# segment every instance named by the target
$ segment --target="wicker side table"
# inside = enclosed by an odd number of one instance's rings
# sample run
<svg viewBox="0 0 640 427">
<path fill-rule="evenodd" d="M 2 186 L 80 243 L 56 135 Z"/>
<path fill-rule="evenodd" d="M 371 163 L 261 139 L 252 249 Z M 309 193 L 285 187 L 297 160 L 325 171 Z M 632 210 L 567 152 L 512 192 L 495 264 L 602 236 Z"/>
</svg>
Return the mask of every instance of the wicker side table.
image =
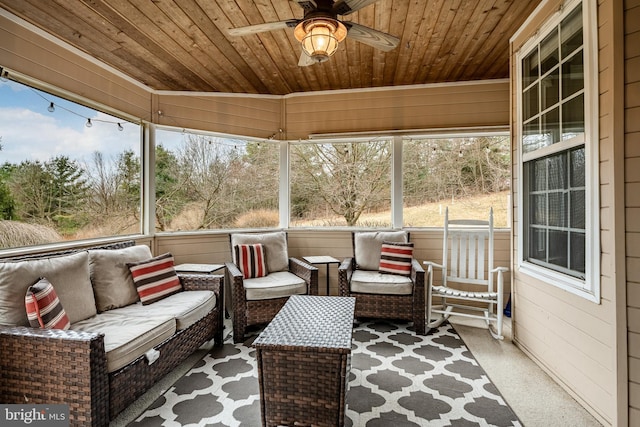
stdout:
<svg viewBox="0 0 640 427">
<path fill-rule="evenodd" d="M 344 426 L 345 402 L 351 353 L 351 344 L 355 305 L 355 297 L 344 297 L 293 295 L 254 342 L 256 353 L 260 391 L 262 426 L 292 425 Z"/>
</svg>

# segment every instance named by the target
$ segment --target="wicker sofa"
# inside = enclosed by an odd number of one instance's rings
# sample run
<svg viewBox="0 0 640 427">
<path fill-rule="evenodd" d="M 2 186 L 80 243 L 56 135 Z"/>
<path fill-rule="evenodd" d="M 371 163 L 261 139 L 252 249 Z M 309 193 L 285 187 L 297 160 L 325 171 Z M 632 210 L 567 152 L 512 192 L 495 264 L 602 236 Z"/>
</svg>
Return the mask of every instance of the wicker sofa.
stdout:
<svg viewBox="0 0 640 427">
<path fill-rule="evenodd" d="M 216 344 L 222 344 L 223 312 L 223 277 L 210 275 L 178 275 L 183 290 L 145 306 L 138 301 L 124 306 L 122 296 L 114 291 L 115 297 L 104 293 L 114 283 L 102 282 L 97 276 L 104 273 L 112 280 L 129 260 L 130 252 L 136 250 L 138 261 L 146 255 L 131 241 L 104 246 L 57 253 L 52 252 L 0 261 L 0 403 L 60 403 L 69 405 L 70 424 L 76 426 L 105 426 L 137 398 L 202 345 L 214 338 Z M 54 286 L 65 281 L 77 289 L 71 294 L 61 285 L 57 294 L 71 321 L 70 329 L 45 329 L 26 326 L 23 318 L 14 319 L 7 300 L 20 295 L 24 305 L 24 289 L 13 290 L 6 282 L 23 282 L 44 273 L 34 269 L 41 269 Z M 89 288 L 94 292 L 95 306 L 82 300 L 82 286 L 76 276 L 90 275 Z M 107 262 L 116 262 L 112 269 Z M 125 259 L 117 258 L 124 253 Z"/>
</svg>

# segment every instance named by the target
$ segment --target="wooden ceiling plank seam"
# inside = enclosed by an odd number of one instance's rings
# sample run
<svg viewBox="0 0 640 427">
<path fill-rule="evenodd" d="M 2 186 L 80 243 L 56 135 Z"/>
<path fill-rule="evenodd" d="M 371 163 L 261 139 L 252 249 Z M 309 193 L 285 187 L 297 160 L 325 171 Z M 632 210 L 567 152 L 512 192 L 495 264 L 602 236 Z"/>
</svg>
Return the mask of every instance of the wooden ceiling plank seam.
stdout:
<svg viewBox="0 0 640 427">
<path fill-rule="evenodd" d="M 408 66 L 406 70 L 407 75 L 405 79 L 407 85 L 423 83 L 417 77 L 427 65 L 425 62 L 427 50 L 433 31 L 432 22 L 435 22 L 436 13 L 431 12 L 436 8 L 440 9 L 443 3 L 431 0 L 423 3 L 423 12 L 418 15 L 419 23 L 415 28 L 415 39 L 412 44 L 405 46 L 409 53 L 410 58 Z"/>
<path fill-rule="evenodd" d="M 174 46 L 171 50 L 176 58 L 181 61 L 205 82 L 218 91 L 233 91 L 243 89 L 242 85 L 238 84 L 233 80 L 227 80 L 223 82 L 219 80 L 213 79 L 209 67 L 210 66 L 205 59 L 216 62 L 214 58 L 210 58 L 206 53 L 202 55 L 193 55 L 193 45 L 196 41 L 182 30 L 176 21 L 180 17 L 175 9 L 173 16 L 165 11 L 161 6 L 163 2 L 150 2 L 146 0 L 129 0 L 132 6 L 139 11 L 142 16 L 138 19 L 148 19 L 156 28 L 153 34 L 147 34 L 150 38 L 160 45 L 164 34 L 174 42 Z"/>
<path fill-rule="evenodd" d="M 60 10 L 55 3 L 38 1 L 31 3 L 26 0 L 6 0 L 5 2 L 16 6 L 11 12 L 36 26 L 44 20 L 50 23 L 49 28 L 44 30 L 54 35 L 68 34 L 64 41 L 75 48 L 91 55 L 92 52 L 102 52 L 102 55 L 92 55 L 97 59 L 127 74 L 127 66 L 130 62 L 123 53 L 121 45 L 113 41 L 113 30 L 104 33 L 93 28 L 89 31 L 79 20 L 86 22 L 83 18 L 74 15 L 75 8 L 71 10 L 63 9 L 69 13 L 59 13 Z M 138 61 L 136 65 L 148 73 L 150 78 L 146 81 L 158 83 L 162 82 L 162 75 L 158 75 L 157 68 L 161 63 L 152 64 L 147 61 Z M 85 29 L 87 33 L 79 33 L 78 36 L 73 36 L 79 29 Z M 109 27 L 105 22 L 104 27 Z M 174 84 L 180 84 L 176 80 Z"/>
<path fill-rule="evenodd" d="M 292 88 L 292 92 L 299 92 L 304 90 L 304 88 L 309 86 L 311 75 L 316 83 L 319 81 L 318 74 L 320 71 L 315 68 L 303 67 L 298 66 L 298 62 L 302 51 L 301 43 L 295 38 L 293 29 L 285 31 L 294 60 L 292 62 L 286 61 L 286 69 L 287 73 L 281 77 L 291 81 L 291 76 L 294 76 L 297 86 L 296 88 Z M 303 18 L 304 13 L 302 8 L 296 3 L 289 0 L 271 0 L 273 8 L 276 13 L 276 20 L 281 21 L 293 18 L 298 19 Z"/>
<path fill-rule="evenodd" d="M 516 18 L 523 16 L 523 13 L 532 12 L 534 7 L 530 9 L 527 8 L 528 4 L 524 2 L 509 2 L 504 0 L 508 5 L 500 21 L 500 25 L 496 26 L 478 52 L 478 59 L 483 61 L 479 63 L 470 64 L 468 69 L 472 69 L 467 74 L 473 73 L 473 65 L 480 67 L 485 63 L 491 66 L 496 60 L 496 50 L 501 42 L 504 46 L 504 51 L 509 51 L 509 39 L 514 32 L 519 28 L 522 23 Z M 506 77 L 508 72 L 508 67 L 500 77 Z M 505 57 L 505 63 L 508 64 L 508 57 Z M 506 24 L 511 21 L 511 25 Z"/>
<path fill-rule="evenodd" d="M 455 18 L 461 6 L 462 0 L 453 0 L 447 2 L 443 8 L 439 22 L 440 26 L 439 30 L 443 35 L 439 40 L 441 41 L 437 45 L 437 49 L 435 52 L 435 63 L 427 77 L 427 81 L 437 81 L 437 76 L 439 76 L 442 68 L 450 58 L 450 51 L 446 51 L 449 37 L 448 36 L 450 31 L 455 22 Z"/>
<path fill-rule="evenodd" d="M 510 61 L 510 57 L 501 57 L 494 51 L 499 48 L 500 44 L 504 46 L 504 50 L 509 50 L 509 39 L 522 24 L 515 25 L 517 23 L 512 21 L 505 32 L 505 40 L 496 40 L 494 48 L 491 52 L 490 61 L 493 65 L 489 68 L 488 73 L 495 76 L 508 77 L 508 69 Z M 523 5 L 523 8 L 516 13 L 517 17 L 522 15 L 527 16 L 533 12 L 534 7 L 527 7 L 527 5 Z"/>
<path fill-rule="evenodd" d="M 197 87 L 201 90 L 213 90 L 207 83 L 202 81 L 177 59 L 171 55 L 167 56 L 167 52 L 144 34 L 145 33 L 134 25 L 114 8 L 123 1 L 117 0 L 109 0 L 111 4 L 105 2 L 107 0 L 82 0 L 100 15 L 104 17 L 122 33 L 121 41 L 131 40 L 144 49 L 130 52 L 130 55 L 145 58 L 148 54 L 152 57 L 163 58 L 163 61 L 172 69 L 171 73 L 166 74 L 167 80 L 174 79 L 184 80 L 188 82 L 186 87 L 195 87 L 195 82 L 200 82 Z M 172 77 L 177 74 L 180 77 Z"/>
<path fill-rule="evenodd" d="M 425 46 L 421 62 L 422 66 L 417 72 L 413 82 L 415 84 L 421 84 L 430 83 L 427 78 L 434 63 L 434 59 L 437 52 L 437 48 L 436 43 L 432 43 L 433 39 L 439 36 L 436 31 L 438 22 L 445 4 L 449 0 L 429 0 L 430 8 L 425 9 L 425 15 L 429 18 L 425 26 L 427 29 L 427 36 L 424 41 Z"/>
<path fill-rule="evenodd" d="M 402 39 L 402 35 L 404 31 L 406 17 L 409 9 L 408 2 L 404 1 L 396 2 L 393 5 L 389 18 L 389 29 L 386 31 L 392 31 Z M 383 86 L 391 85 L 394 80 L 395 72 L 399 56 L 399 48 L 386 52 L 383 82 Z"/>
<path fill-rule="evenodd" d="M 484 43 L 487 38 L 499 23 L 502 15 L 497 4 L 500 0 L 495 0 L 485 3 L 480 12 L 483 19 L 477 19 L 472 36 L 468 41 L 464 50 L 462 63 L 450 73 L 453 80 L 459 79 L 463 72 L 475 58 L 480 46 Z"/>
<path fill-rule="evenodd" d="M 465 62 L 468 55 L 468 47 L 477 33 L 480 24 L 483 11 L 492 7 L 494 0 L 482 0 L 475 2 L 462 2 L 462 10 L 458 11 L 456 18 L 456 25 L 460 25 L 462 20 L 466 20 L 464 24 L 464 28 L 460 30 L 457 38 L 451 37 L 446 40 L 444 50 L 450 52 L 449 60 L 441 70 L 441 75 L 435 78 L 439 80 L 453 81 L 452 77 L 452 73 L 462 67 Z"/>
<path fill-rule="evenodd" d="M 455 67 L 459 62 L 461 58 L 459 53 L 456 49 L 457 42 L 461 41 L 468 37 L 467 27 L 472 19 L 473 13 L 479 4 L 478 1 L 472 2 L 462 1 L 456 9 L 453 18 L 453 20 L 447 32 L 448 37 L 445 37 L 441 47 L 440 54 L 445 55 L 447 59 L 439 70 L 439 74 L 435 76 L 435 80 L 445 79 L 445 81 L 450 81 L 447 74 L 447 70 Z"/>
<path fill-rule="evenodd" d="M 209 74 L 204 66 L 184 48 L 181 42 L 181 38 L 184 34 L 175 25 L 157 6 L 154 2 L 142 0 L 109 0 L 109 5 L 114 11 L 120 23 L 125 23 L 134 27 L 144 42 L 156 52 L 162 52 L 186 69 L 193 85 L 201 90 L 219 90 L 219 88 L 209 80 Z"/>
<path fill-rule="evenodd" d="M 249 35 L 240 37 L 228 36 L 228 40 L 235 46 L 236 43 L 240 44 L 245 43 L 251 55 L 248 54 L 245 61 L 247 71 L 258 65 L 264 70 L 263 77 L 263 81 L 269 89 L 269 93 L 275 93 L 280 94 L 287 93 L 287 86 L 278 74 L 277 66 L 268 50 L 273 43 L 272 39 L 258 35 Z M 242 0 L 240 1 L 233 1 L 231 7 L 223 10 L 229 20 L 230 28 L 234 28 L 263 23 L 261 17 L 257 16 L 257 11 L 252 2 Z M 252 64 L 246 61 L 255 58 Z M 203 0 L 198 0 L 202 7 Z M 241 70 L 245 69 L 243 66 Z"/>
<path fill-rule="evenodd" d="M 424 17 L 426 7 L 429 2 L 419 1 L 411 1 L 408 5 L 407 16 L 402 34 L 402 38 L 398 49 L 400 49 L 398 64 L 396 66 L 394 81 L 400 81 L 404 84 L 411 84 L 414 82 L 410 78 L 416 71 L 418 67 L 418 58 L 413 53 L 418 42 L 421 31 L 423 31 L 422 24 L 425 22 Z"/>
<path fill-rule="evenodd" d="M 232 19 L 226 11 L 221 8 L 216 2 L 208 0 L 191 0 L 197 4 L 211 23 L 210 31 L 208 37 L 214 45 L 217 40 L 224 46 L 217 46 L 228 61 L 234 64 L 239 73 L 251 75 L 254 86 L 252 90 L 245 93 L 259 93 L 263 94 L 276 93 L 273 89 L 275 84 L 268 84 L 273 78 L 272 73 L 263 65 L 263 61 L 259 59 L 251 63 L 247 62 L 254 57 L 254 52 L 245 39 L 241 37 L 232 37 L 228 36 L 227 29 L 234 27 Z"/>
<path fill-rule="evenodd" d="M 209 38 L 205 32 L 204 27 L 207 23 L 211 27 L 211 22 L 209 21 L 195 2 L 187 0 L 182 0 L 179 5 L 173 2 L 157 2 L 156 4 L 184 33 L 193 43 L 189 52 L 194 55 L 195 50 L 200 50 L 205 58 L 210 58 L 211 64 L 203 63 L 214 82 L 223 79 L 229 83 L 224 86 L 238 88 L 230 91 L 250 91 L 259 80 L 256 76 L 255 81 L 250 81 L 249 78 L 239 71 L 235 66 Z"/>
<path fill-rule="evenodd" d="M 295 44 L 292 42 L 293 34 L 293 29 L 288 28 L 283 30 L 269 32 L 275 41 L 276 54 L 273 59 L 274 64 L 276 68 L 278 77 L 282 79 L 287 88 L 287 93 L 300 91 L 306 79 L 303 74 L 298 72 L 298 62 L 301 49 L 300 45 L 296 39 Z M 271 1 L 268 6 L 256 2 L 256 6 L 261 15 L 264 22 L 275 22 L 292 19 L 294 15 L 285 15 L 283 19 L 277 11 L 281 6 Z M 291 13 L 291 9 L 287 7 L 285 13 Z"/>
</svg>

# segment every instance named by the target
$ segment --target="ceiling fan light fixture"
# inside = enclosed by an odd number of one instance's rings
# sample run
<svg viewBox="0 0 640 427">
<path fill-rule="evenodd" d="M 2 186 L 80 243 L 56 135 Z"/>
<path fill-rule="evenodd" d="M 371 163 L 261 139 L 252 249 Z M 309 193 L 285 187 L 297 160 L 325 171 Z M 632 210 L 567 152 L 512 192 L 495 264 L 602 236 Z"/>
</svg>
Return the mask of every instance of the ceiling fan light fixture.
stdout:
<svg viewBox="0 0 640 427">
<path fill-rule="evenodd" d="M 340 22 L 334 19 L 328 18 L 315 18 L 300 22 L 296 27 L 294 31 L 294 35 L 301 44 L 304 52 L 313 59 L 319 62 L 323 62 L 336 52 L 339 44 L 346 38 L 347 30 L 345 26 Z"/>
</svg>

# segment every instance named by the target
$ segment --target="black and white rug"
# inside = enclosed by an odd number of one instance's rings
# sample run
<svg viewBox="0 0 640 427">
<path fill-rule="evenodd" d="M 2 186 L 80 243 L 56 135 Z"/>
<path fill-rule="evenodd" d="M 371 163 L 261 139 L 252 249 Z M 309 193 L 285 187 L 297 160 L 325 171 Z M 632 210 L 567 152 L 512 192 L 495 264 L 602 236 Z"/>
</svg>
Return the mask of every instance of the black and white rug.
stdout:
<svg viewBox="0 0 640 427">
<path fill-rule="evenodd" d="M 453 328 L 446 323 L 426 336 L 417 336 L 402 322 L 362 322 L 354 331 L 345 425 L 352 427 L 457 426 L 522 426 L 520 422 Z M 165 426 L 169 427 L 198 426 L 260 426 L 259 390 L 254 348 L 250 347 L 253 337 L 243 344 L 234 345 L 228 333 L 224 346 L 212 350 L 129 426 Z"/>
</svg>

